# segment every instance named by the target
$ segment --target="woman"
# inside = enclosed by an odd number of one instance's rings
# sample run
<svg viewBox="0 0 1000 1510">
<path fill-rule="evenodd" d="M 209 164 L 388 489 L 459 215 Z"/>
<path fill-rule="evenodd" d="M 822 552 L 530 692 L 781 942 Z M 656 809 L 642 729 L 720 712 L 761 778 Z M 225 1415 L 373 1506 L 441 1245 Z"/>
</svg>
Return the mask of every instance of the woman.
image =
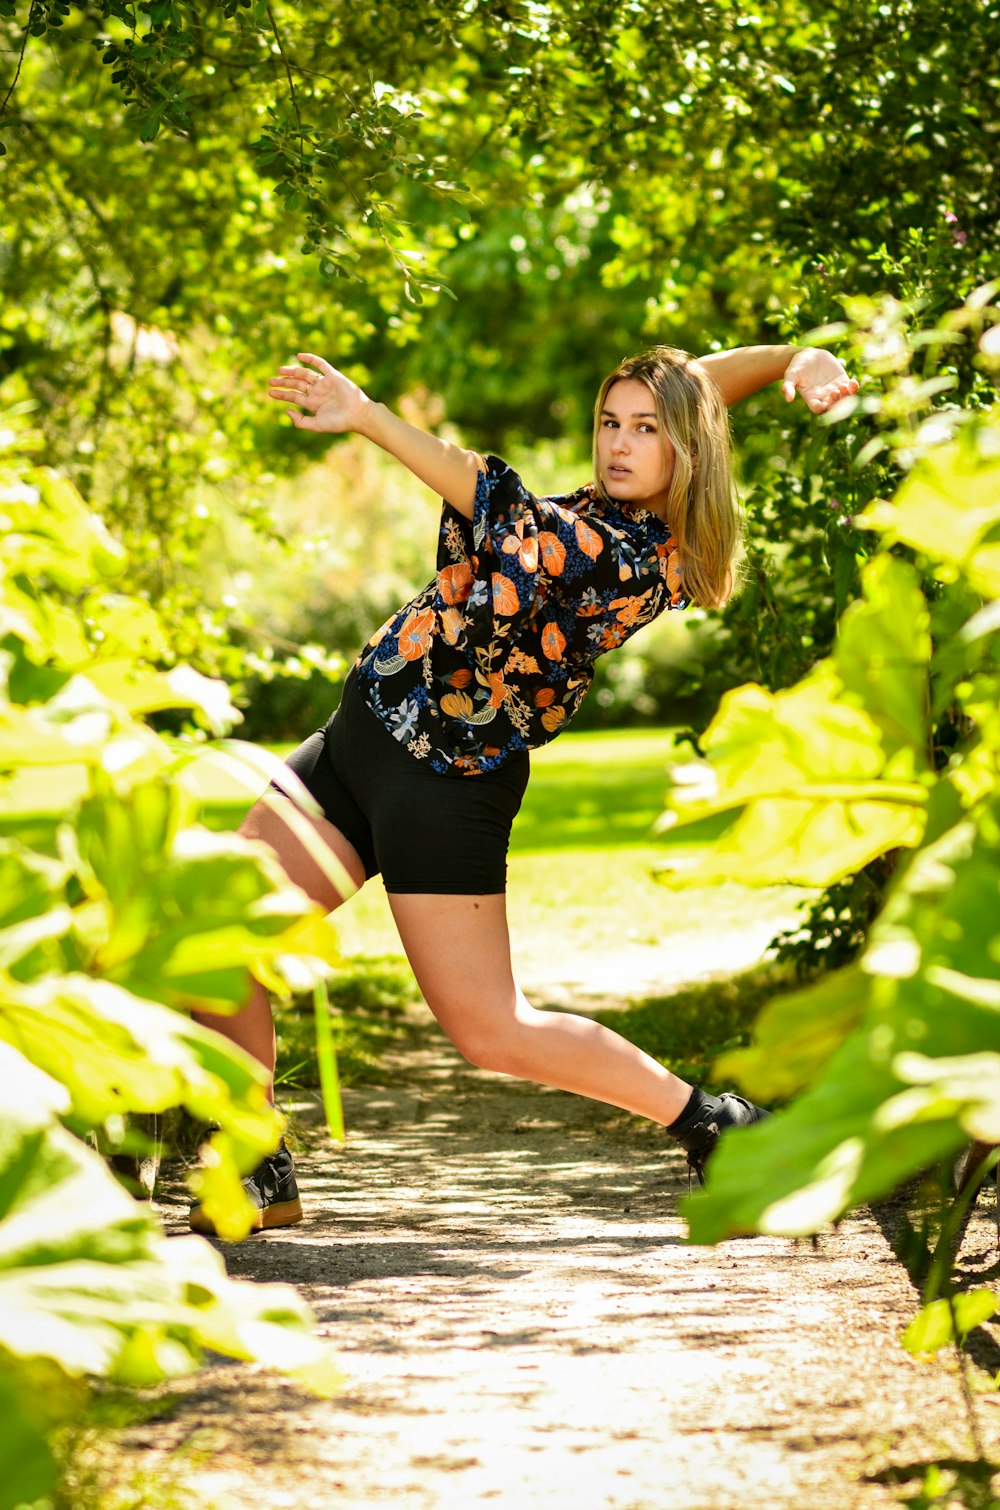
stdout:
<svg viewBox="0 0 1000 1510">
<path fill-rule="evenodd" d="M 326 815 L 308 820 L 290 796 L 276 789 L 252 808 L 241 831 L 272 846 L 292 880 L 329 911 L 380 870 L 400 938 L 426 1002 L 458 1049 L 474 1064 L 599 1099 L 659 1122 L 682 1148 L 699 1180 L 722 1132 L 766 1115 L 737 1095 L 714 1097 L 691 1086 L 607 1028 L 579 1016 L 533 1010 L 513 979 L 504 898 L 509 831 L 528 778 L 528 752 L 567 728 L 592 679 L 594 662 L 664 610 L 723 604 L 731 593 L 741 530 L 731 470 L 727 406 L 780 378 L 786 400 L 799 393 L 817 414 L 858 386 L 826 351 L 757 346 L 695 359 L 672 348 L 660 347 L 622 363 L 602 385 L 595 408 L 594 483 L 558 499 L 536 499 L 506 464 L 433 437 L 394 415 L 320 357 L 305 352 L 270 380 L 269 397 L 287 406 L 297 429 L 366 435 L 444 498 L 436 578 L 372 637 L 348 678 L 339 710 L 287 762 Z M 263 1227 L 287 1225 L 302 1218 L 291 1158 L 283 1146 L 243 1181 Z M 274 1035 L 267 993 L 254 981 L 248 1006 L 236 1016 L 202 1018 L 274 1071 Z M 197 1207 L 191 1225 L 208 1226 Z"/>
</svg>

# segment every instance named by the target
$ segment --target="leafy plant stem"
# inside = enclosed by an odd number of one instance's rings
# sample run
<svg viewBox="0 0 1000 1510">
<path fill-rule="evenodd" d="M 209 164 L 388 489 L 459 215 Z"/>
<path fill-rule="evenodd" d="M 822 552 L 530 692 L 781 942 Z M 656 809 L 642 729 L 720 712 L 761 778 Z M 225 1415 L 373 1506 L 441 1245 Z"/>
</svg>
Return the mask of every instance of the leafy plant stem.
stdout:
<svg viewBox="0 0 1000 1510">
<path fill-rule="evenodd" d="M 325 980 L 320 979 L 314 987 L 314 1001 L 317 1053 L 320 1081 L 327 1127 L 331 1137 L 335 1142 L 344 1143 L 343 1111 L 336 1057 L 332 1033 L 328 989 Z"/>
<path fill-rule="evenodd" d="M 1000 1162 L 1000 1148 L 993 1151 L 981 1167 L 978 1176 L 968 1181 L 965 1187 L 949 1205 L 945 1204 L 943 1193 L 941 1210 L 942 1220 L 941 1231 L 933 1253 L 922 1297 L 923 1304 L 930 1304 L 941 1292 L 945 1277 L 950 1272 L 952 1264 L 952 1250 L 956 1236 L 979 1190 L 983 1177 Z"/>
<path fill-rule="evenodd" d="M 289 61 L 284 48 L 275 16 L 271 5 L 267 3 L 266 10 L 269 24 L 280 56 L 284 67 L 288 83 L 291 103 L 297 122 L 299 135 L 300 151 L 304 153 L 305 141 L 298 101 Z"/>
<path fill-rule="evenodd" d="M 977 1460 L 984 1459 L 984 1449 L 968 1375 L 968 1360 L 965 1352 L 964 1341 L 960 1334 L 954 1304 L 954 1290 L 949 1286 L 946 1296 L 955 1340 L 954 1345 L 957 1353 L 959 1382 L 967 1417 L 974 1455 Z"/>
</svg>

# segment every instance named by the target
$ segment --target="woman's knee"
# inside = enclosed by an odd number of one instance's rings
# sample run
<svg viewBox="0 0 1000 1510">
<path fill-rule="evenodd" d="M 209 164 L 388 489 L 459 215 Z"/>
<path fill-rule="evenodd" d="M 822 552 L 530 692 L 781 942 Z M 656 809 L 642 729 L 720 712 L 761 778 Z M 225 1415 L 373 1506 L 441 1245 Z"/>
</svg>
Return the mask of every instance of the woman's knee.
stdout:
<svg viewBox="0 0 1000 1510">
<path fill-rule="evenodd" d="M 480 1069 L 515 1076 L 522 1076 L 525 1072 L 525 1060 L 522 1028 L 517 1019 L 504 1017 L 487 1021 L 460 1021 L 447 1027 L 448 1035 L 456 1048 L 469 1063 Z"/>
</svg>

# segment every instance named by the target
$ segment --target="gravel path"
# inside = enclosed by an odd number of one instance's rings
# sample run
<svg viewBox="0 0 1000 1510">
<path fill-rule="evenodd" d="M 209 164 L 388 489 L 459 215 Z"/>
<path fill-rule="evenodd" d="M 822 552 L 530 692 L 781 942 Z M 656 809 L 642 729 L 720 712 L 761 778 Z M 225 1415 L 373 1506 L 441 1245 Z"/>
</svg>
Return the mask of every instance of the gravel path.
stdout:
<svg viewBox="0 0 1000 1510">
<path fill-rule="evenodd" d="M 613 1110 L 470 1069 L 432 1029 L 421 1029 L 380 1087 L 347 1092 L 348 1146 L 333 1151 L 301 1111 L 299 1167 L 307 1220 L 224 1251 L 233 1274 L 295 1282 L 310 1301 L 341 1357 L 346 1387 L 333 1401 L 316 1401 L 261 1369 L 219 1364 L 184 1386 L 169 1418 L 130 1429 L 125 1441 L 136 1464 L 155 1464 L 178 1446 L 200 1506 L 394 1506 L 396 1510 L 462 1510 L 482 1504 L 518 1510 L 734 1510 L 745 1507 L 847 1510 L 898 1505 L 897 1492 L 871 1476 L 886 1467 L 970 1452 L 956 1376 L 948 1367 L 911 1361 L 897 1340 L 914 1307 L 914 1293 L 872 1214 L 857 1214 L 817 1248 L 778 1239 L 739 1240 L 711 1249 L 688 1247 L 677 1204 L 687 1185 L 685 1167 L 657 1130 Z M 983 1406 L 979 1412 L 994 1447 L 1000 1413 Z M 167 1200 L 163 1214 L 175 1225 L 181 1210 Z"/>
</svg>

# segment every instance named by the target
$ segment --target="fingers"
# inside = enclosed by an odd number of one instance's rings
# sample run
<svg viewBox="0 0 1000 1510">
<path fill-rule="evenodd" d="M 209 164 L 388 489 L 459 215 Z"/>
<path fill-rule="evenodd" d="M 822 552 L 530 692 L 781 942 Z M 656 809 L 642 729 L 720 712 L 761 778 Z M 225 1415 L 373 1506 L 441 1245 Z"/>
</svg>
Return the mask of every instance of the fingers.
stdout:
<svg viewBox="0 0 1000 1510">
<path fill-rule="evenodd" d="M 859 387 L 857 380 L 846 376 L 837 379 L 818 388 L 803 390 L 802 396 L 810 409 L 817 414 L 826 412 L 843 398 L 858 393 Z"/>
<path fill-rule="evenodd" d="M 796 391 L 794 380 L 785 379 L 781 385 L 781 392 L 787 402 L 793 402 Z"/>
<path fill-rule="evenodd" d="M 323 358 L 317 355 L 310 353 L 299 352 L 297 355 L 299 361 L 308 362 L 318 370 L 321 375 L 329 377 L 337 375 L 337 370 L 328 362 Z"/>
<path fill-rule="evenodd" d="M 279 387 L 307 391 L 321 380 L 316 373 L 304 368 L 292 366 L 283 366 L 278 369 L 278 374 L 269 380 L 269 387 Z"/>
<path fill-rule="evenodd" d="M 277 402 L 292 405 L 299 405 L 309 409 L 315 409 L 321 396 L 316 390 L 322 381 L 318 374 L 307 369 L 290 365 L 280 367 L 277 374 L 269 379 L 267 396 Z"/>
</svg>

